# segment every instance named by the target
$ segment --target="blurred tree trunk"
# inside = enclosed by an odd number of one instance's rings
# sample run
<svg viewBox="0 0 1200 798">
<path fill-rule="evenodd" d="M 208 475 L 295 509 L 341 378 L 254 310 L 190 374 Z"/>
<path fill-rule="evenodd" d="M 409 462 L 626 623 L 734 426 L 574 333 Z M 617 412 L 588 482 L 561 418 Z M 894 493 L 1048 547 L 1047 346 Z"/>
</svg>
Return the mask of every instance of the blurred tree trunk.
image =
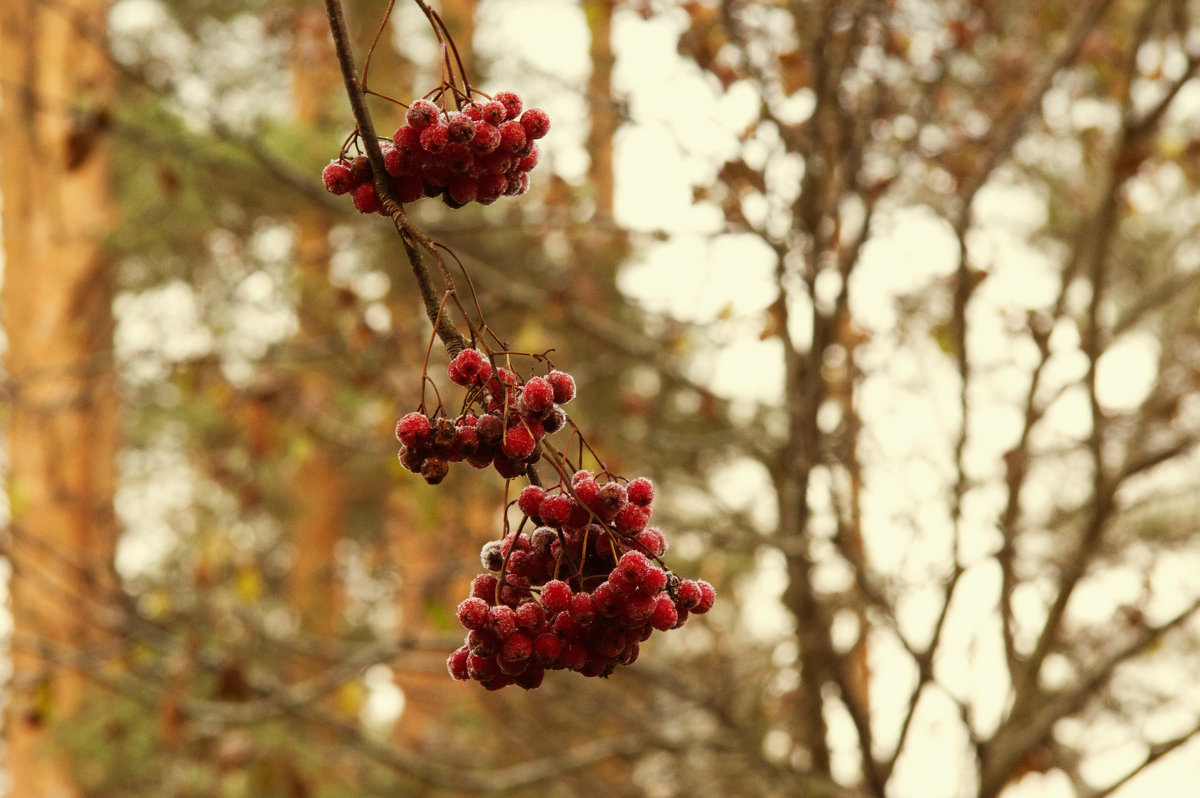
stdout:
<svg viewBox="0 0 1200 798">
<path fill-rule="evenodd" d="M 291 573 L 291 600 L 304 630 L 324 636 L 332 635 L 339 602 L 333 570 L 335 546 L 344 534 L 348 490 L 334 455 L 316 444 L 305 456 L 294 481 L 296 514 L 293 535 L 296 552 Z M 329 225 L 325 214 L 317 209 L 304 209 L 295 218 L 296 237 L 295 254 L 296 278 L 299 284 L 299 343 L 303 346 L 317 346 L 330 333 L 329 270 L 330 262 Z M 303 127 L 318 125 L 324 103 L 339 83 L 325 16 L 318 9 L 300 12 L 295 22 L 292 51 L 293 99 L 296 122 Z M 306 417 L 329 411 L 335 386 L 330 375 L 319 369 L 307 369 L 300 375 L 295 394 L 299 413 Z"/>
<path fill-rule="evenodd" d="M 0 5 L 0 191 L 3 195 L 3 238 L 5 266 L 2 300 L 8 344 L 7 370 L 12 387 L 9 427 L 12 574 L 9 595 L 14 627 L 14 682 L 5 725 L 12 796 L 71 796 L 79 793 L 66 766 L 46 759 L 43 741 L 49 724 L 72 712 L 82 697 L 83 677 L 53 669 L 53 649 L 81 652 L 94 640 L 99 606 L 114 587 L 111 566 L 117 533 L 113 511 L 114 459 L 118 434 L 118 405 L 110 356 L 112 333 L 112 263 L 101 244 L 114 219 L 105 131 L 111 74 L 102 39 L 106 3 L 95 0 L 68 0 L 51 6 L 31 0 L 11 0 Z"/>
</svg>

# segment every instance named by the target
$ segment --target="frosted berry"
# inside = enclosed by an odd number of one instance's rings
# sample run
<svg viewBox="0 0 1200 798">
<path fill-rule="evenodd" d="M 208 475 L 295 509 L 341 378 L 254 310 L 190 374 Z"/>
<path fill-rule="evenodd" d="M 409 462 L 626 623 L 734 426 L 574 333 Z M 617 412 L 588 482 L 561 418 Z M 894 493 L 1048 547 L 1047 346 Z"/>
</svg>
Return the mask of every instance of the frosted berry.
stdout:
<svg viewBox="0 0 1200 798">
<path fill-rule="evenodd" d="M 635 537 L 636 543 L 649 555 L 655 557 L 662 557 L 665 553 L 667 548 L 665 538 L 658 529 L 649 528 L 638 533 Z"/>
<path fill-rule="evenodd" d="M 533 656 L 538 663 L 544 666 L 551 666 L 557 663 L 562 652 L 562 642 L 555 634 L 547 632 L 543 632 L 536 637 L 533 642 Z"/>
<path fill-rule="evenodd" d="M 562 612 L 568 609 L 573 595 L 571 587 L 565 582 L 561 580 L 550 580 L 541 587 L 540 598 L 541 603 L 548 613 L 554 614 Z"/>
<path fill-rule="evenodd" d="M 446 459 L 439 457 L 428 457 L 421 465 L 420 472 L 422 476 L 428 484 L 435 485 L 440 483 L 447 476 L 449 469 L 449 465 Z"/>
<path fill-rule="evenodd" d="M 519 160 L 516 168 L 523 172 L 528 172 L 537 166 L 540 159 L 540 151 L 535 145 L 529 153 Z"/>
<path fill-rule="evenodd" d="M 399 177 L 409 173 L 413 166 L 411 158 L 403 151 L 394 147 L 389 147 L 384 154 L 384 159 L 385 169 L 390 176 L 395 177 Z"/>
<path fill-rule="evenodd" d="M 648 515 L 645 509 L 632 503 L 628 503 L 618 511 L 613 519 L 613 523 L 618 532 L 625 535 L 632 535 L 640 532 L 645 529 L 648 522 Z"/>
<path fill-rule="evenodd" d="M 447 670 L 452 678 L 459 681 L 469 680 L 470 676 L 467 665 L 470 652 L 466 646 L 462 646 L 450 654 L 447 660 Z"/>
<path fill-rule="evenodd" d="M 678 621 L 679 615 L 674 604 L 667 595 L 662 594 L 656 597 L 654 609 L 649 620 L 652 627 L 661 631 L 665 631 L 674 627 Z"/>
<path fill-rule="evenodd" d="M 700 600 L 691 610 L 697 614 L 702 614 L 708 612 L 714 604 L 716 595 L 715 590 L 711 584 L 703 580 L 700 580 L 696 583 L 700 592 Z"/>
<path fill-rule="evenodd" d="M 467 661 L 468 671 L 471 678 L 481 682 L 488 682 L 494 679 L 500 675 L 499 668 L 494 658 L 485 658 L 472 653 L 468 655 Z"/>
<path fill-rule="evenodd" d="M 447 122 L 449 140 L 454 143 L 465 144 L 471 141 L 475 134 L 475 126 L 473 121 L 462 113 L 451 113 Z"/>
<path fill-rule="evenodd" d="M 548 116 L 545 112 L 539 109 L 528 109 L 520 116 L 520 123 L 529 140 L 534 140 L 539 139 L 545 136 L 549 129 L 550 124 Z"/>
<path fill-rule="evenodd" d="M 533 641 L 526 632 L 516 631 L 504 638 L 500 654 L 502 658 L 511 662 L 522 662 L 529 659 L 533 650 Z"/>
<path fill-rule="evenodd" d="M 678 602 L 678 606 L 684 609 L 690 610 L 694 608 L 701 602 L 702 594 L 698 582 L 691 580 L 682 580 L 679 584 L 677 590 Z"/>
<path fill-rule="evenodd" d="M 541 414 L 554 403 L 554 389 L 546 379 L 534 376 L 530 378 L 522 388 L 520 398 L 525 407 L 535 414 Z"/>
<path fill-rule="evenodd" d="M 515 632 L 517 628 L 515 612 L 510 606 L 499 605 L 489 608 L 489 619 L 492 632 L 503 640 Z"/>
<path fill-rule="evenodd" d="M 454 383 L 466 387 L 480 384 L 490 378 L 492 370 L 492 366 L 483 353 L 475 349 L 463 349 L 451 362 L 448 368 L 449 377 Z"/>
<path fill-rule="evenodd" d="M 495 151 L 501 142 L 501 134 L 496 126 L 483 121 L 475 123 L 474 133 L 469 146 L 475 152 L 481 155 L 486 155 Z"/>
<path fill-rule="evenodd" d="M 507 119 L 516 119 L 520 116 L 523 106 L 521 98 L 513 92 L 507 91 L 503 91 L 495 94 L 493 100 L 500 103 L 505 107 Z"/>
<path fill-rule="evenodd" d="M 514 460 L 522 460 L 531 455 L 537 444 L 531 432 L 523 426 L 516 426 L 506 431 L 501 449 L 505 455 Z"/>
<path fill-rule="evenodd" d="M 499 571 L 503 566 L 505 555 L 504 549 L 500 541 L 490 541 L 481 548 L 480 555 L 481 566 L 490 571 Z"/>
<path fill-rule="evenodd" d="M 427 153 L 436 155 L 444 151 L 449 144 L 449 132 L 447 126 L 440 124 L 433 124 L 421 130 L 420 139 L 421 148 Z"/>
<path fill-rule="evenodd" d="M 560 494 L 556 494 L 547 497 L 538 508 L 538 515 L 547 526 L 562 527 L 569 519 L 574 505 L 570 497 Z"/>
<path fill-rule="evenodd" d="M 558 540 L 557 533 L 553 528 L 545 526 L 541 526 L 536 528 L 531 536 L 531 549 L 536 553 L 547 555 L 552 555 L 553 547 Z"/>
<path fill-rule="evenodd" d="M 549 434 L 553 434 L 563 427 L 566 423 L 567 416 L 564 410 L 556 405 L 554 405 L 548 415 L 541 421 L 545 433 Z"/>
<path fill-rule="evenodd" d="M 494 100 L 485 104 L 481 110 L 481 116 L 482 120 L 494 126 L 498 126 L 504 122 L 507 118 L 507 110 L 503 104 Z"/>
<path fill-rule="evenodd" d="M 656 567 L 650 567 L 643 577 L 639 587 L 640 591 L 650 594 L 657 594 L 665 588 L 668 580 L 667 574 L 662 570 Z"/>
<path fill-rule="evenodd" d="M 627 502 L 625 487 L 618 482 L 608 482 L 600 487 L 594 502 L 588 505 L 604 520 L 609 521 L 614 519 L 617 514 Z"/>
<path fill-rule="evenodd" d="M 648 479 L 644 477 L 638 477 L 630 482 L 626 487 L 627 497 L 632 504 L 645 508 L 651 505 L 655 496 L 653 483 Z"/>
<path fill-rule="evenodd" d="M 348 193 L 353 187 L 354 183 L 348 163 L 339 159 L 333 161 L 324 168 L 322 175 L 324 186 L 331 194 L 340 195 Z"/>
<path fill-rule="evenodd" d="M 413 447 L 428 443 L 432 434 L 432 425 L 430 421 L 423 413 L 413 411 L 407 414 L 398 421 L 396 428 L 396 437 L 407 446 Z"/>
<path fill-rule="evenodd" d="M 579 624 L 586 624 L 592 620 L 596 610 L 593 596 L 589 593 L 577 593 L 571 597 L 570 601 L 569 612 L 571 618 Z"/>
<path fill-rule="evenodd" d="M 457 607 L 457 617 L 460 624 L 469 631 L 482 629 L 489 623 L 489 606 L 482 598 L 472 597 L 464 600 Z"/>
<path fill-rule="evenodd" d="M 612 572 L 613 578 L 623 581 L 630 585 L 637 585 L 641 583 L 652 566 L 647 557 L 639 551 L 630 550 L 623 554 Z"/>
<path fill-rule="evenodd" d="M 473 102 L 468 102 L 462 108 L 462 114 L 473 121 L 478 121 L 482 119 L 482 107 L 479 103 Z"/>
<path fill-rule="evenodd" d="M 519 122 L 512 120 L 498 125 L 501 138 L 499 149 L 507 153 L 518 153 L 525 147 L 527 140 L 525 129 Z"/>
<path fill-rule="evenodd" d="M 413 128 L 418 131 L 424 130 L 436 122 L 440 113 L 438 106 L 429 100 L 417 99 L 410 105 L 406 113 L 406 122 Z"/>
<path fill-rule="evenodd" d="M 393 149 L 411 158 L 419 157 L 423 152 L 420 147 L 420 131 L 413 127 L 406 125 L 398 128 L 393 137 Z"/>
<path fill-rule="evenodd" d="M 422 180 L 414 175 L 402 175 L 393 179 L 393 190 L 395 198 L 399 203 L 404 204 L 414 202 L 422 197 L 424 193 L 424 186 Z"/>
<path fill-rule="evenodd" d="M 498 579 L 495 575 L 488 573 L 476 575 L 472 582 L 470 596 L 481 598 L 490 604 L 494 603 L 496 588 L 498 583 Z"/>
<path fill-rule="evenodd" d="M 574 379 L 570 374 L 560 371 L 551 371 L 546 378 L 554 390 L 555 403 L 565 404 L 575 397 L 576 393 L 576 387 Z"/>
<path fill-rule="evenodd" d="M 534 518 L 538 518 L 538 509 L 542 501 L 546 498 L 547 494 L 542 487 L 534 485 L 528 485 L 522 489 L 518 496 L 517 503 L 519 509 L 526 515 Z"/>
<path fill-rule="evenodd" d="M 542 605 L 535 602 L 527 602 L 520 605 L 515 612 L 518 628 L 528 630 L 537 630 L 544 626 L 546 619 L 546 612 Z"/>
</svg>

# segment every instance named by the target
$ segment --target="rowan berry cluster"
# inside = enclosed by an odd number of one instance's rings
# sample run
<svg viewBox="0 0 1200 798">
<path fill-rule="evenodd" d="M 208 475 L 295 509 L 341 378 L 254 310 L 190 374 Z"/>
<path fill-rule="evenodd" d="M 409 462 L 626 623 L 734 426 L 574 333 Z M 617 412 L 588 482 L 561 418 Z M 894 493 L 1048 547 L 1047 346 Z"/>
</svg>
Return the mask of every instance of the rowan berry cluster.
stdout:
<svg viewBox="0 0 1200 798">
<path fill-rule="evenodd" d="M 681 580 L 661 565 L 667 542 L 660 530 L 648 527 L 654 490 L 650 481 L 642 477 L 625 484 L 613 479 L 602 483 L 587 470 L 576 471 L 569 486 L 548 491 L 534 484 L 523 488 L 516 503 L 527 519 L 520 529 L 482 547 L 481 560 L 488 573 L 479 574 L 472 583 L 471 596 L 458 605 L 457 618 L 468 633 L 464 645 L 451 654 L 446 664 L 453 679 L 478 681 L 491 691 L 514 683 L 529 690 L 540 685 L 546 670 L 572 670 L 587 676 L 608 676 L 618 667 L 636 661 L 642 643 L 654 632 L 681 627 L 691 613 L 703 614 L 712 607 L 716 593 L 706 581 Z"/>
<path fill-rule="evenodd" d="M 458 208 L 474 201 L 487 206 L 502 196 L 523 194 L 529 188 L 529 172 L 538 164 L 539 152 L 536 142 L 549 131 L 549 118 L 542 109 L 524 109 L 521 97 L 505 90 L 489 100 L 466 101 L 458 110 L 447 111 L 428 99 L 417 99 L 407 108 L 406 123 L 396 131 L 391 141 L 381 143 L 389 185 L 396 200 L 402 204 L 439 195 L 448 206 Z M 383 212 L 370 164 L 364 156 L 351 159 L 340 157 L 324 167 L 323 178 L 326 189 L 335 195 L 350 194 L 356 208 L 363 213 Z"/>
<path fill-rule="evenodd" d="M 402 444 L 398 457 L 405 468 L 424 477 L 429 484 L 437 484 L 447 475 L 450 463 L 465 461 L 479 470 L 493 466 L 502 477 L 511 478 L 520 476 L 541 457 L 541 440 L 565 426 L 567 416 L 562 406 L 575 397 L 575 382 L 567 372 L 552 370 L 544 377 L 534 376 L 519 385 L 517 373 L 503 367 L 495 368 L 483 353 L 475 349 L 465 349 L 451 361 L 448 372 L 451 381 L 468 389 L 467 411 L 453 419 L 446 416 L 427 417 L 424 413 L 413 411 L 402 417 L 396 425 L 396 435 Z"/>
</svg>

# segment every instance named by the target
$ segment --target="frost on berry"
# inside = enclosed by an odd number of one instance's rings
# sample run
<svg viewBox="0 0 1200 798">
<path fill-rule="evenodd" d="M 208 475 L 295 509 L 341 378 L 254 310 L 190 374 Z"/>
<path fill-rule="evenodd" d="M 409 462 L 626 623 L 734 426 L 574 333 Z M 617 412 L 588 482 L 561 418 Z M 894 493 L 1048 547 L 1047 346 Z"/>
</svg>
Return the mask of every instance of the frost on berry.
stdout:
<svg viewBox="0 0 1200 798">
<path fill-rule="evenodd" d="M 534 140 L 539 139 L 545 136 L 549 129 L 550 122 L 547 114 L 543 111 L 539 109 L 528 109 L 520 116 L 520 123 L 529 140 Z"/>
<path fill-rule="evenodd" d="M 513 92 L 509 91 L 502 91 L 494 95 L 494 101 L 501 103 L 504 107 L 508 119 L 516 119 L 520 116 L 523 105 L 521 98 Z"/>
<path fill-rule="evenodd" d="M 498 126 L 504 122 L 507 118 L 507 108 L 501 103 L 494 100 L 485 104 L 481 110 L 481 116 L 482 120 L 494 126 Z"/>
<path fill-rule="evenodd" d="M 652 504 L 654 497 L 654 487 L 652 482 L 648 479 L 644 477 L 638 477 L 630 482 L 626 487 L 626 491 L 629 502 L 640 507 L 647 508 Z"/>
<path fill-rule="evenodd" d="M 702 614 L 708 612 L 714 604 L 716 595 L 715 590 L 711 584 L 703 580 L 698 580 L 697 584 L 700 594 L 700 599 L 691 610 L 697 614 Z"/>
<path fill-rule="evenodd" d="M 570 497 L 562 494 L 554 494 L 543 500 L 538 509 L 538 515 L 542 522 L 550 526 L 559 527 L 565 525 L 571 515 L 574 504 Z"/>
<path fill-rule="evenodd" d="M 625 535 L 633 535 L 644 530 L 648 522 L 648 515 L 645 509 L 636 505 L 629 503 L 619 510 L 613 519 L 613 523 L 618 532 Z"/>
<path fill-rule="evenodd" d="M 478 181 L 465 177 L 460 177 L 451 180 L 447 188 L 447 196 L 452 203 L 459 207 L 475 200 L 478 195 Z"/>
<path fill-rule="evenodd" d="M 527 136 L 524 128 L 518 121 L 512 120 L 499 124 L 499 131 L 501 138 L 499 149 L 507 153 L 517 153 L 523 150 L 527 141 Z"/>
<path fill-rule="evenodd" d="M 407 414 L 398 421 L 396 428 L 396 436 L 399 441 L 409 447 L 414 447 L 429 442 L 432 432 L 432 425 L 430 421 L 423 413 L 413 411 Z"/>
<path fill-rule="evenodd" d="M 563 580 L 550 580 L 543 585 L 540 592 L 540 601 L 548 613 L 559 613 L 568 609 L 573 595 L 572 588 Z"/>
<path fill-rule="evenodd" d="M 406 113 L 406 122 L 417 131 L 421 131 L 433 124 L 438 118 L 440 112 L 438 106 L 429 100 L 417 99 L 410 105 Z"/>
<path fill-rule="evenodd" d="M 450 654 L 447 660 L 447 669 L 452 678 L 459 681 L 464 681 L 470 678 L 467 665 L 470 650 L 464 645 Z"/>
<path fill-rule="evenodd" d="M 489 620 L 489 606 L 483 599 L 476 597 L 470 597 L 461 602 L 458 606 L 456 615 L 459 622 L 467 631 L 483 629 Z"/>
<path fill-rule="evenodd" d="M 521 389 L 520 402 L 534 414 L 540 414 L 549 409 L 554 402 L 554 390 L 548 381 L 543 378 L 534 376 L 530 378 Z"/>
<path fill-rule="evenodd" d="M 559 371 L 551 371 L 546 378 L 554 390 L 555 402 L 559 404 L 565 404 L 575 397 L 576 391 L 575 381 L 571 375 L 565 372 Z"/>
<path fill-rule="evenodd" d="M 322 175 L 323 182 L 326 190 L 335 195 L 345 194 L 351 190 L 354 185 L 354 180 L 347 162 L 338 159 L 333 161 L 324 168 Z"/>
<path fill-rule="evenodd" d="M 517 503 L 518 507 L 524 514 L 533 518 L 538 518 L 538 509 L 541 503 L 547 496 L 546 492 L 542 487 L 534 485 L 530 485 L 523 488 L 518 496 Z"/>
<path fill-rule="evenodd" d="M 382 204 L 376 192 L 375 186 L 371 183 L 363 183 L 353 190 L 352 194 L 354 207 L 361 213 L 376 213 L 382 209 Z"/>
<path fill-rule="evenodd" d="M 447 126 L 440 124 L 433 124 L 423 129 L 420 134 L 420 144 L 422 149 L 427 153 L 435 155 L 443 152 L 449 144 L 449 132 Z"/>
<path fill-rule="evenodd" d="M 537 443 L 530 431 L 523 426 L 516 426 L 506 431 L 501 449 L 505 455 L 514 460 L 521 460 L 531 455 Z"/>
<path fill-rule="evenodd" d="M 501 134 L 496 126 L 480 120 L 475 125 L 474 133 L 469 146 L 477 154 L 486 155 L 495 151 L 501 142 Z"/>
<path fill-rule="evenodd" d="M 449 140 L 454 143 L 465 144 L 471 141 L 475 134 L 475 123 L 463 113 L 451 113 L 447 122 Z"/>
</svg>

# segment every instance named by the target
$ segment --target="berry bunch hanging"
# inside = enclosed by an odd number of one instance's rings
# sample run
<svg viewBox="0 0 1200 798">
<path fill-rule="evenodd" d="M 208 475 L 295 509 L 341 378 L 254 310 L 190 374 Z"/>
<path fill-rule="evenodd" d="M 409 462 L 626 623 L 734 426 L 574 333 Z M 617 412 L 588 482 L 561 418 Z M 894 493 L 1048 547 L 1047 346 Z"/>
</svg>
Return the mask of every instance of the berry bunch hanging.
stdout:
<svg viewBox="0 0 1200 798">
<path fill-rule="evenodd" d="M 530 689 L 539 686 L 546 670 L 570 669 L 587 676 L 606 676 L 637 659 L 640 644 L 654 632 L 680 627 L 691 613 L 706 613 L 716 597 L 711 584 L 677 578 L 661 560 L 668 545 L 662 531 L 650 526 L 655 488 L 644 476 L 628 481 L 606 471 L 570 470 L 570 461 L 546 438 L 567 427 L 579 434 L 562 407 L 576 397 L 576 384 L 570 374 L 555 369 L 521 380 L 514 368 L 498 366 L 479 349 L 465 349 L 449 363 L 450 381 L 467 389 L 462 412 L 455 417 L 411 411 L 396 423 L 400 463 L 434 485 L 445 479 L 450 463 L 466 461 L 478 469 L 494 468 L 504 479 L 530 478 L 515 501 L 523 519 L 514 532 L 505 527 L 500 537 L 484 546 L 480 557 L 487 572 L 474 578 L 470 597 L 458 606 L 458 619 L 468 634 L 463 646 L 450 655 L 446 665 L 454 679 L 475 679 L 491 690 L 514 684 Z M 545 457 L 560 478 L 556 485 L 543 488 L 534 466 Z"/>
<path fill-rule="evenodd" d="M 529 173 L 539 162 L 538 140 L 549 131 L 549 118 L 544 111 L 534 108 L 523 110 L 523 100 L 513 92 L 503 91 L 490 98 L 483 96 L 463 101 L 457 94 L 442 94 L 443 101 L 454 96 L 458 107 L 448 111 L 429 99 L 416 99 L 407 108 L 406 123 L 397 130 L 390 141 L 381 142 L 388 184 L 395 199 L 402 204 L 437 195 L 449 206 L 457 209 L 473 201 L 486 206 L 503 196 L 520 195 L 529 189 Z M 360 213 L 384 212 L 370 163 L 364 156 L 350 157 L 344 153 L 324 167 L 322 178 L 327 191 L 336 195 L 348 194 Z"/>
</svg>

